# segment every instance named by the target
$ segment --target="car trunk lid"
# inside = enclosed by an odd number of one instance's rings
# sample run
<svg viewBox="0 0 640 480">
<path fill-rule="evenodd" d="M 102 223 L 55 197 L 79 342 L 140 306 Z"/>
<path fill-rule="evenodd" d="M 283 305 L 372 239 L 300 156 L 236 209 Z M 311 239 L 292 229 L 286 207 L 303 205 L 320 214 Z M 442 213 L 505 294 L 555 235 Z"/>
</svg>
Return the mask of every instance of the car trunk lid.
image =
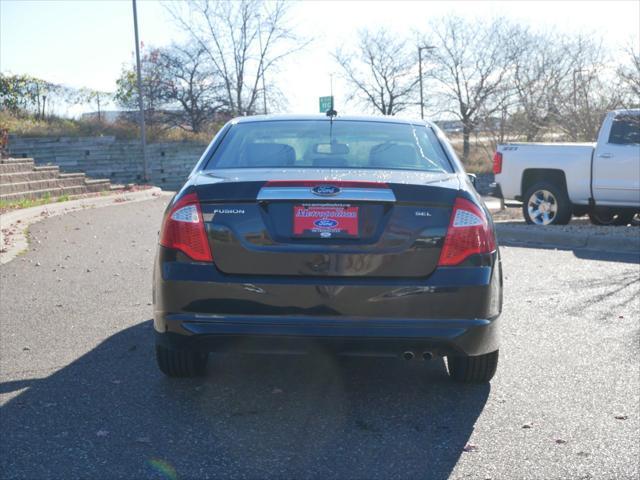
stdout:
<svg viewBox="0 0 640 480">
<path fill-rule="evenodd" d="M 224 273 L 236 275 L 277 275 L 355 277 L 425 277 L 436 268 L 453 206 L 460 184 L 456 175 L 424 172 L 355 170 L 295 169 L 280 171 L 257 169 L 237 169 L 232 171 L 217 171 L 215 175 L 202 174 L 194 183 L 199 198 L 215 265 Z"/>
</svg>

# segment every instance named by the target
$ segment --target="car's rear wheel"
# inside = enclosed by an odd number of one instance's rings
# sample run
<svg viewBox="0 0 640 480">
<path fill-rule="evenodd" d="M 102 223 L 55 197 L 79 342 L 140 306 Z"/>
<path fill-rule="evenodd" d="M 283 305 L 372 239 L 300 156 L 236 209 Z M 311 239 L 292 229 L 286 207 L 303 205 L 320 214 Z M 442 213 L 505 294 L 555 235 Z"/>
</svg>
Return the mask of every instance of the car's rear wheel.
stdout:
<svg viewBox="0 0 640 480">
<path fill-rule="evenodd" d="M 530 187 L 525 193 L 522 209 L 525 220 L 528 224 L 545 225 L 564 225 L 570 222 L 572 211 L 572 205 L 565 190 L 550 182 L 538 182 Z"/>
<path fill-rule="evenodd" d="M 485 383 L 491 380 L 495 374 L 498 364 L 499 350 L 487 354 L 476 356 L 448 356 L 447 361 L 449 373 L 454 380 L 464 383 Z"/>
<path fill-rule="evenodd" d="M 589 217 L 592 224 L 597 225 L 616 225 L 625 226 L 632 222 L 634 218 L 635 212 L 622 212 L 607 208 L 596 208 L 589 212 Z"/>
<path fill-rule="evenodd" d="M 208 355 L 207 353 L 185 350 L 179 350 L 169 349 L 160 345 L 156 345 L 156 358 L 159 369 L 166 375 L 170 377 L 193 377 L 202 376 L 205 372 Z"/>
</svg>

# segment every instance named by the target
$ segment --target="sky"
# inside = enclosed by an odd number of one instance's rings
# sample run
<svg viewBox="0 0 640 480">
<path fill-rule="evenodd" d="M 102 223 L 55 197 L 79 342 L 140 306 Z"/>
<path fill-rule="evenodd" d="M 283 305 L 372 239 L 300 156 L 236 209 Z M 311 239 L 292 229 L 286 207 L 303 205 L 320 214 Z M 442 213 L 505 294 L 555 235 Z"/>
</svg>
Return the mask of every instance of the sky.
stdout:
<svg viewBox="0 0 640 480">
<path fill-rule="evenodd" d="M 300 34 L 314 37 L 314 42 L 281 67 L 280 86 L 288 101 L 288 111 L 294 113 L 317 113 L 318 97 L 329 94 L 329 74 L 338 72 L 330 53 L 340 46 L 355 41 L 358 29 L 383 26 L 402 35 L 425 29 L 429 21 L 447 14 L 454 14 L 473 19 L 488 19 L 502 17 L 541 29 L 554 28 L 569 33 L 578 32 L 600 35 L 614 51 L 625 45 L 640 43 L 640 1 L 449 1 L 328 1 L 299 1 L 292 6 L 291 20 Z M 123 65 L 134 61 L 134 39 L 131 0 L 77 0 L 73 1 L 41 0 L 0 0 L 0 69 L 3 73 L 28 74 L 57 83 L 112 92 Z M 163 5 L 158 0 L 138 0 L 138 17 L 141 41 L 146 45 L 161 46 L 186 39 L 175 26 Z M 337 77 L 334 81 L 334 95 L 338 107 L 348 94 L 346 86 Z M 343 106 L 341 113 L 369 113 L 355 103 Z M 79 111 L 68 111 L 73 116 Z"/>
</svg>

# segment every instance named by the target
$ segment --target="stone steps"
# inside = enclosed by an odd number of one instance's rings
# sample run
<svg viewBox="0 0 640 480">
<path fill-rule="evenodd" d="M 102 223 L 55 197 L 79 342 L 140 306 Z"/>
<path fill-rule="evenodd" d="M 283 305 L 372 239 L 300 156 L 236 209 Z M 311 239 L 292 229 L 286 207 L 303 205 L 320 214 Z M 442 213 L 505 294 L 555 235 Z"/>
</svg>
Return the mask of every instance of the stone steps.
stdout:
<svg viewBox="0 0 640 480">
<path fill-rule="evenodd" d="M 33 190 L 51 189 L 77 186 L 81 186 L 85 184 L 85 179 L 83 175 L 82 177 L 57 178 L 24 182 L 0 183 L 0 195 L 11 193 L 27 192 Z"/>
<path fill-rule="evenodd" d="M 12 164 L 28 162 L 34 163 L 32 158 L 0 158 L 0 164 Z"/>
<path fill-rule="evenodd" d="M 34 168 L 34 163 L 33 159 L 18 159 L 21 161 L 6 162 L 7 159 L 3 159 L 0 164 L 0 174 L 9 173 L 23 173 L 32 171 Z"/>
<path fill-rule="evenodd" d="M 5 184 L 14 183 L 35 181 L 53 179 L 57 178 L 59 174 L 57 170 L 33 170 L 28 172 L 4 173 L 0 173 L 0 184 Z"/>
<path fill-rule="evenodd" d="M 104 191 L 112 191 L 113 189 L 109 179 L 88 179 L 84 173 L 61 173 L 57 165 L 35 166 L 33 159 L 27 158 L 10 159 L 0 159 L 0 201 L 7 202 L 18 201 L 24 199 L 38 199 L 50 197 L 52 199 L 62 196 L 71 196 Z"/>
<path fill-rule="evenodd" d="M 63 191 L 61 187 L 56 189 L 32 190 L 33 191 L 7 194 L 0 195 L 0 201 L 7 202 L 19 201 L 25 199 L 38 199 L 48 197 L 50 197 L 52 200 L 63 195 Z"/>
</svg>

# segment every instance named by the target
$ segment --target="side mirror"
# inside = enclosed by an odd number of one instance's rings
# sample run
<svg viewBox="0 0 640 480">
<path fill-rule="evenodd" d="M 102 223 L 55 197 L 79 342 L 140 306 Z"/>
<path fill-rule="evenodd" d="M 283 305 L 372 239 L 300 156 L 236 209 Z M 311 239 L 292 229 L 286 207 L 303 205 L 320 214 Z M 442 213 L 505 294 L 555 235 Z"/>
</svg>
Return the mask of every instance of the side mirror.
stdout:
<svg viewBox="0 0 640 480">
<path fill-rule="evenodd" d="M 469 179 L 474 187 L 475 189 L 477 186 L 477 178 L 476 174 L 471 173 L 467 173 L 467 175 Z"/>
</svg>

